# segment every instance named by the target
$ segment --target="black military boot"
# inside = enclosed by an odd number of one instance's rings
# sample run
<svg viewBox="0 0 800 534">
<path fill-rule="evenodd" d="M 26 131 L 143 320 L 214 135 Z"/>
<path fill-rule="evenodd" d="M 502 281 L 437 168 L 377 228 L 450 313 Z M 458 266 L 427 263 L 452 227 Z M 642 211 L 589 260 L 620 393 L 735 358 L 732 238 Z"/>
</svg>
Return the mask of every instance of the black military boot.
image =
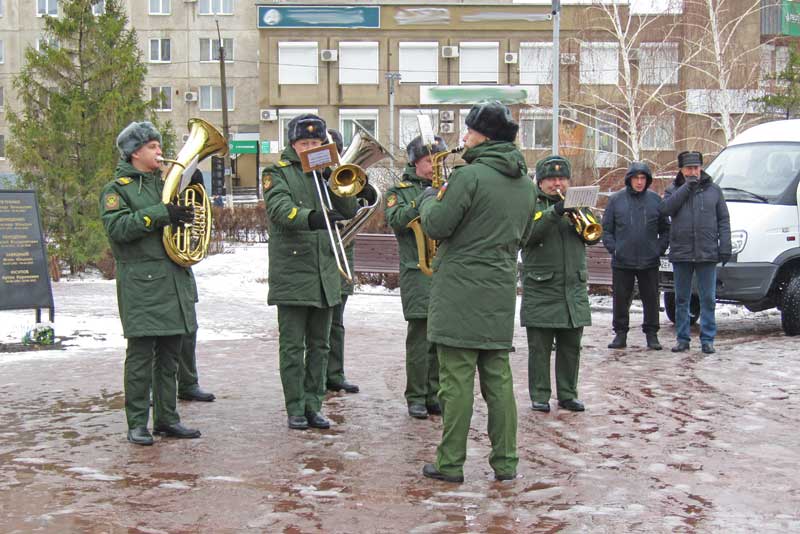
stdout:
<svg viewBox="0 0 800 534">
<path fill-rule="evenodd" d="M 652 350 L 662 350 L 662 346 L 659 341 L 656 332 L 652 332 L 650 333 L 646 333 L 646 339 L 647 347 Z"/>
<path fill-rule="evenodd" d="M 614 338 L 610 344 L 608 344 L 608 348 L 613 349 L 621 349 L 626 347 L 627 333 L 623 332 L 617 332 Z"/>
</svg>

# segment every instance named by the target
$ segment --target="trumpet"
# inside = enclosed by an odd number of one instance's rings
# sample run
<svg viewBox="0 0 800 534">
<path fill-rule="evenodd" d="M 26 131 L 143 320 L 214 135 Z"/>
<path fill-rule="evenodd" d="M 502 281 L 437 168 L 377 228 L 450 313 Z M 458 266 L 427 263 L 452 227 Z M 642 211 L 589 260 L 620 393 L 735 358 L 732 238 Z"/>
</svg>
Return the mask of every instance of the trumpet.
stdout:
<svg viewBox="0 0 800 534">
<path fill-rule="evenodd" d="M 578 207 L 567 210 L 566 212 L 577 233 L 587 245 L 593 245 L 600 241 L 603 232 L 602 227 L 589 207 Z M 556 190 L 559 196 L 562 200 L 566 199 L 560 190 Z"/>
</svg>

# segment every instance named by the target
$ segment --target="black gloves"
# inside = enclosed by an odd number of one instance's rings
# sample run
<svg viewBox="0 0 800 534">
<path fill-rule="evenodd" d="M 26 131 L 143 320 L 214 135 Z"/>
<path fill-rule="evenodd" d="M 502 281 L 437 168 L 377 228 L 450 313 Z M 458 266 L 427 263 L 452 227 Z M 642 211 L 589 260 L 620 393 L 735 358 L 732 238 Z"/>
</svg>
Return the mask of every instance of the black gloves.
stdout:
<svg viewBox="0 0 800 534">
<path fill-rule="evenodd" d="M 308 223 L 311 230 L 322 230 L 327 228 L 325 221 L 325 213 L 320 211 L 315 210 L 310 213 L 308 217 Z M 335 211 L 327 211 L 327 217 L 332 226 L 337 221 L 345 220 L 345 217 Z"/>
<path fill-rule="evenodd" d="M 699 182 L 699 177 L 695 176 L 685 176 L 686 183 L 687 183 L 689 188 L 694 189 L 696 188 Z"/>
<path fill-rule="evenodd" d="M 329 180 L 330 177 L 332 173 L 332 169 L 330 167 L 326 167 L 321 173 L 321 177 L 326 181 Z"/>
<path fill-rule="evenodd" d="M 169 215 L 170 223 L 174 225 L 183 224 L 189 224 L 193 222 L 194 214 L 192 207 L 186 207 L 173 204 L 165 204 Z"/>
<path fill-rule="evenodd" d="M 195 184 L 204 185 L 204 181 L 202 172 L 198 169 L 196 169 L 192 176 L 191 180 L 190 181 L 190 185 Z"/>
<path fill-rule="evenodd" d="M 722 252 L 719 256 L 722 266 L 724 266 L 730 261 L 731 255 L 729 254 L 722 254 Z"/>
<path fill-rule="evenodd" d="M 559 216 L 563 216 L 566 211 L 564 207 L 564 203 L 563 201 L 559 201 L 553 206 L 553 210 L 555 214 Z"/>
</svg>

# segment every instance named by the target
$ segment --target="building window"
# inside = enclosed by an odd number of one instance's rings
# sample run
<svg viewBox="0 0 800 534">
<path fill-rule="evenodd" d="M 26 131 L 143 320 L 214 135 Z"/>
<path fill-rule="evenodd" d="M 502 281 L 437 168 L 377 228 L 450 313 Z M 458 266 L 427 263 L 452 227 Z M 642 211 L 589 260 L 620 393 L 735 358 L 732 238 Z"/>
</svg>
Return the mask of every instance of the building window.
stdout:
<svg viewBox="0 0 800 534">
<path fill-rule="evenodd" d="M 105 13 L 105 0 L 94 0 L 94 2 L 92 5 L 92 12 L 94 16 L 99 16 Z"/>
<path fill-rule="evenodd" d="M 318 44 L 315 40 L 311 42 L 306 41 L 302 42 L 278 42 L 278 58 L 279 66 L 278 71 L 279 85 L 299 85 L 308 84 L 313 85 L 318 84 Z"/>
<path fill-rule="evenodd" d="M 642 120 L 642 137 L 641 148 L 645 150 L 662 151 L 669 151 L 674 150 L 674 116 L 664 116 L 660 117 L 654 116 L 645 116 Z"/>
<path fill-rule="evenodd" d="M 169 15 L 171 11 L 171 0 L 149 0 L 149 15 Z"/>
<path fill-rule="evenodd" d="M 6 159 L 5 148 L 5 135 L 1 134 L 0 135 L 0 159 Z"/>
<path fill-rule="evenodd" d="M 615 85 L 618 81 L 619 64 L 618 55 L 618 46 L 616 43 L 604 42 L 595 42 L 591 43 L 581 43 L 580 48 L 580 84 Z"/>
<path fill-rule="evenodd" d="M 459 112 L 460 125 L 459 134 L 459 139 L 462 140 L 466 135 L 467 131 L 467 127 L 465 121 L 470 109 L 460 109 Z"/>
<path fill-rule="evenodd" d="M 151 88 L 151 98 L 154 102 L 156 111 L 172 111 L 172 90 L 170 86 L 155 86 Z"/>
<path fill-rule="evenodd" d="M 401 42 L 399 45 L 399 69 L 401 76 L 400 83 L 430 83 L 434 84 L 438 83 L 438 64 L 439 60 L 438 55 L 439 47 L 438 42 Z"/>
<path fill-rule="evenodd" d="M 35 42 L 35 48 L 37 52 L 42 52 L 45 47 L 58 48 L 58 40 L 52 36 L 51 38 L 45 37 L 38 37 Z"/>
<path fill-rule="evenodd" d="M 5 4 L 4 0 L 0 0 L 0 17 L 4 16 L 4 4 Z"/>
<path fill-rule="evenodd" d="M 4 47 L 4 41 L 2 40 L 0 40 L 0 64 L 2 64 L 5 62 Z"/>
<path fill-rule="evenodd" d="M 233 15 L 233 0 L 199 0 L 199 13 L 202 15 L 214 15 L 216 14 Z"/>
<path fill-rule="evenodd" d="M 594 163 L 596 168 L 612 168 L 616 166 L 617 158 L 617 125 L 616 120 L 613 116 L 599 112 L 595 119 L 595 127 L 592 131 L 594 150 L 595 154 Z"/>
<path fill-rule="evenodd" d="M 288 137 L 288 125 L 291 120 L 299 115 L 310 114 L 318 115 L 318 109 L 301 109 L 287 108 L 278 110 L 279 126 L 279 144 L 282 150 L 289 144 Z"/>
<path fill-rule="evenodd" d="M 219 61 L 220 56 L 219 51 L 219 40 L 217 39 L 200 38 L 200 62 L 208 62 Z M 226 63 L 234 61 L 234 42 L 233 38 L 223 38 L 223 45 L 225 49 L 225 59 Z"/>
<path fill-rule="evenodd" d="M 519 119 L 519 139 L 521 148 L 526 149 L 543 149 L 552 147 L 553 119 L 552 112 L 544 109 L 526 109 L 521 111 Z"/>
<path fill-rule="evenodd" d="M 200 110 L 207 111 L 222 111 L 222 105 L 221 86 L 200 86 Z M 233 111 L 235 102 L 235 88 L 231 86 L 226 86 L 228 111 Z"/>
<path fill-rule="evenodd" d="M 460 83 L 498 83 L 499 61 L 499 42 L 461 42 L 459 46 L 459 59 Z"/>
<path fill-rule="evenodd" d="M 420 131 L 417 116 L 423 114 L 428 115 L 430 119 L 434 131 L 438 131 L 439 115 L 437 109 L 404 109 L 400 110 L 399 123 L 399 138 L 400 148 L 405 150 L 408 144 L 411 140 L 420 135 Z"/>
<path fill-rule="evenodd" d="M 37 17 L 48 16 L 57 16 L 58 14 L 57 0 L 37 0 Z"/>
<path fill-rule="evenodd" d="M 548 85 L 552 84 L 553 60 L 553 44 L 542 42 L 524 42 L 520 43 L 519 56 L 520 84 L 529 85 Z"/>
<path fill-rule="evenodd" d="M 678 43 L 642 43 L 639 49 L 639 69 L 640 83 L 648 85 L 674 84 L 678 84 L 678 70 L 679 66 L 678 53 Z"/>
<path fill-rule="evenodd" d="M 630 0 L 630 15 L 651 15 L 680 14 L 683 12 L 683 0 Z"/>
<path fill-rule="evenodd" d="M 4 86 L 0 86 L 0 110 L 4 109 Z"/>
<path fill-rule="evenodd" d="M 355 42 L 341 41 L 339 45 L 339 83 L 343 85 L 358 84 L 366 84 L 375 85 L 379 83 L 378 75 L 379 55 L 379 43 L 375 41 L 363 41 Z"/>
<path fill-rule="evenodd" d="M 377 139 L 378 119 L 378 109 L 341 109 L 339 117 L 339 130 L 342 134 L 344 146 L 349 146 L 356 132 L 356 128 L 352 122 L 356 121 L 370 133 L 374 137 Z"/>
<path fill-rule="evenodd" d="M 171 61 L 171 42 L 169 38 L 161 38 L 157 39 L 150 39 L 149 43 L 150 45 L 149 60 L 153 63 L 165 63 Z"/>
</svg>

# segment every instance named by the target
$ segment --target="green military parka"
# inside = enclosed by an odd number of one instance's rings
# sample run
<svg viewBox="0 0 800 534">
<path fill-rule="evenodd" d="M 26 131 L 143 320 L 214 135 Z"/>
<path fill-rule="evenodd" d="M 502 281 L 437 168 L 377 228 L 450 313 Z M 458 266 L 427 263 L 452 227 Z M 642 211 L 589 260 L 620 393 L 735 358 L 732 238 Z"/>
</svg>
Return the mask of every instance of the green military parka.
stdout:
<svg viewBox="0 0 800 534">
<path fill-rule="evenodd" d="M 454 170 L 444 190 L 437 195 L 425 198 L 420 208 L 423 228 L 430 237 L 441 241 L 433 263 L 433 273 L 428 320 L 428 340 L 460 348 L 496 350 L 510 350 L 512 346 L 516 297 L 518 252 L 531 225 L 536 198 L 533 184 L 528 177 L 524 159 L 512 142 L 487 141 L 464 152 L 462 158 L 470 164 Z"/>
<path fill-rule="evenodd" d="M 337 268 L 327 230 L 311 230 L 308 221 L 309 213 L 322 210 L 312 174 L 303 172 L 298 155 L 291 146 L 285 149 L 278 164 L 265 169 L 262 176 L 267 215 L 270 223 L 269 258 L 269 282 L 268 305 L 281 305 L 313 306 L 319 308 L 330 307 L 340 304 L 342 291 L 342 277 Z M 333 208 L 347 218 L 353 218 L 357 209 L 356 197 L 342 198 L 330 193 Z"/>
<path fill-rule="evenodd" d="M 591 325 L 591 316 L 587 288 L 586 245 L 567 216 L 558 216 L 552 208 L 561 198 L 547 196 L 537 187 L 537 199 L 532 232 L 523 249 L 523 295 L 521 309 L 521 324 L 526 327 L 559 328 L 571 329 Z"/>
<path fill-rule="evenodd" d="M 191 269 L 179 266 L 168 257 L 162 242 L 162 228 L 170 222 L 168 212 L 161 199 L 163 184 L 160 173 L 143 173 L 121 159 L 115 171 L 116 179 L 105 185 L 100 196 L 100 213 L 116 263 L 116 284 L 119 311 L 125 337 L 164 336 L 191 333 L 197 329 L 194 303 L 197 299 L 197 289 Z"/>
<path fill-rule="evenodd" d="M 416 199 L 425 188 L 431 185 L 430 181 L 416 175 L 414 165 L 408 164 L 405 169 L 401 181 L 386 191 L 385 219 L 395 233 L 399 249 L 401 298 L 405 320 L 427 319 L 431 278 L 423 273 L 419 268 L 419 255 L 413 231 L 407 228 L 408 223 L 419 215 Z"/>
</svg>

